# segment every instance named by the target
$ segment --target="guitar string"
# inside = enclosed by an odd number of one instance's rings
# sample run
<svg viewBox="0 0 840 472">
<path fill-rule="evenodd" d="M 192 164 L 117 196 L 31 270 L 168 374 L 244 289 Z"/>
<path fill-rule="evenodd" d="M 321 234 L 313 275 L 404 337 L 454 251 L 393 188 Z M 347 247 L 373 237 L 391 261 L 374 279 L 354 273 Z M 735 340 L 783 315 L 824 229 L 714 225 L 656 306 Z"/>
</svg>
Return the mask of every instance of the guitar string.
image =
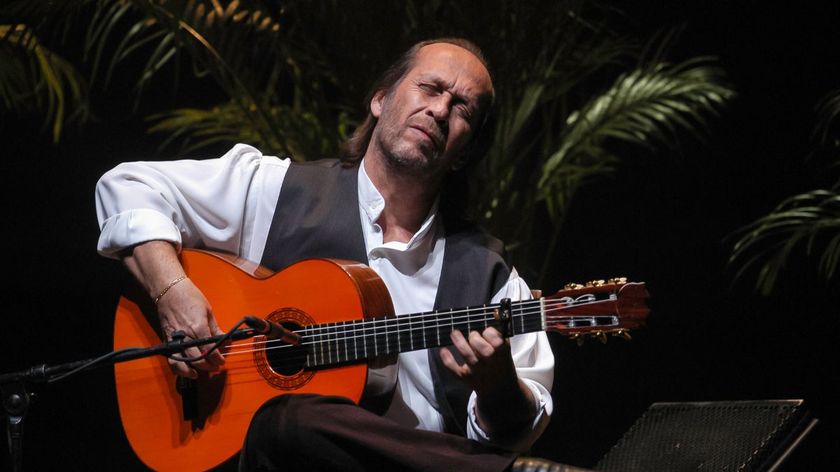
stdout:
<svg viewBox="0 0 840 472">
<path fill-rule="evenodd" d="M 297 374 L 303 366 L 311 353 L 301 352 L 294 355 L 285 355 L 281 361 L 270 362 L 271 370 L 283 370 L 287 368 L 295 369 Z M 227 361 L 224 367 L 226 371 L 252 371 L 257 374 L 250 358 L 239 357 Z M 554 303 L 545 309 L 546 318 L 550 318 L 554 321 L 561 319 L 587 318 L 592 316 L 580 315 L 573 315 L 563 316 L 549 313 L 551 312 L 562 311 L 565 306 L 559 303 Z M 277 346 L 266 347 L 262 349 L 241 350 L 222 354 L 226 357 L 262 351 L 268 351 L 298 347 L 299 346 L 284 344 Z M 326 342 L 330 343 L 352 339 L 363 338 L 370 335 L 361 335 L 336 340 L 332 339 L 325 341 L 314 341 L 305 343 L 301 345 L 322 345 Z M 514 318 L 521 318 L 539 313 L 538 311 L 523 312 L 513 315 Z M 368 357 L 355 357 L 351 359 L 347 355 L 344 362 L 357 362 L 365 359 Z M 540 324 L 538 318 L 534 318 L 527 323 L 529 327 Z M 495 319 L 491 315 L 481 320 L 485 322 Z M 576 306 L 583 306 L 596 303 L 596 302 L 577 304 Z M 330 362 L 325 364 L 317 364 L 313 367 L 320 365 L 328 365 L 333 363 L 330 355 Z M 266 344 L 268 342 L 258 342 L 251 345 Z M 342 363 L 339 356 L 336 363 Z M 389 347 L 394 343 L 387 343 Z M 276 343 L 280 341 L 267 341 Z M 327 349 L 332 349 L 330 344 Z M 323 360 L 327 356 L 321 356 Z M 408 331 L 412 330 L 403 330 L 402 332 Z"/>
<path fill-rule="evenodd" d="M 352 336 L 341 338 L 330 339 L 323 341 L 313 341 L 301 344 L 304 346 L 317 346 L 324 347 L 324 343 L 327 343 L 326 347 L 329 352 L 322 355 L 322 359 L 329 357 L 332 364 L 332 357 L 336 357 L 337 361 L 341 363 L 340 347 L 337 352 L 331 351 L 334 344 L 360 338 L 364 338 L 366 335 Z M 241 354 L 245 354 L 257 351 L 268 351 L 278 349 L 285 349 L 299 347 L 287 344 L 283 344 L 278 346 L 266 347 L 262 349 L 242 350 L 226 353 L 223 355 L 228 356 Z M 299 365 L 301 360 L 312 354 L 312 353 L 303 352 L 296 356 L 289 356 L 283 360 L 285 366 L 292 366 Z M 562 317 L 555 315 L 549 315 L 556 321 L 557 318 L 565 318 L 572 319 L 586 317 L 579 315 L 571 315 L 567 317 Z M 534 314 L 539 313 L 539 310 L 534 312 L 518 314 L 514 316 L 520 318 Z M 349 346 L 345 346 L 345 356 L 346 361 L 350 361 Z M 389 353 L 390 349 L 394 343 L 386 341 L 386 348 L 384 354 Z M 419 334 L 408 330 L 391 331 L 389 334 L 410 332 L 412 334 Z M 486 317 L 477 322 L 486 322 L 495 319 L 491 317 Z M 355 355 L 352 360 L 362 359 L 368 357 Z M 539 325 L 539 321 L 536 319 L 528 325 Z M 556 311 L 560 308 L 553 307 L 545 311 Z M 278 366 L 282 364 L 273 361 L 272 366 Z M 292 360 L 297 362 L 286 362 Z M 422 336 L 424 333 L 418 333 Z M 255 345 L 260 343 L 252 343 Z"/>
<path fill-rule="evenodd" d="M 358 346 L 354 341 L 358 339 L 368 339 L 372 336 L 385 336 L 385 352 L 390 351 L 394 334 L 398 336 L 397 345 L 403 340 L 400 336 L 406 333 L 410 334 L 410 338 L 404 341 L 409 345 L 426 346 L 428 328 L 412 327 L 410 323 L 405 323 L 406 326 L 395 325 L 394 329 L 378 333 L 375 328 L 365 327 L 334 332 L 307 337 L 302 345 L 320 348 L 322 358 L 331 357 L 335 354 L 339 359 L 342 348 L 340 344 L 344 342 L 345 357 L 349 357 L 350 341 L 354 342 L 354 357 L 358 357 Z M 251 343 L 240 343 L 236 345 L 237 349 L 228 353 L 229 355 L 246 354 L 261 349 L 268 350 L 280 348 L 292 348 L 296 346 L 284 343 L 280 340 L 273 341 L 269 340 Z M 458 322 L 452 322 L 463 328 L 470 324 L 483 324 L 488 327 L 487 322 L 496 319 L 485 312 L 476 314 L 470 317 L 461 317 Z M 551 313 L 563 309 L 555 305 L 546 308 L 546 315 L 553 323 L 563 318 Z M 514 320 L 539 313 L 539 311 L 523 312 L 513 315 Z M 540 327 L 540 320 L 536 318 L 528 322 L 530 328 Z M 270 344 L 282 344 L 278 346 L 250 349 L 251 346 L 257 346 L 261 345 L 266 346 Z M 445 326 L 441 324 L 430 327 L 435 330 L 435 335 L 440 336 L 438 328 Z M 581 315 L 570 315 L 565 319 L 584 318 L 589 317 Z M 523 330 L 530 333 L 531 329 L 524 329 L 524 320 L 514 322 L 523 325 Z M 380 354 L 374 344 L 374 355 Z M 369 344 L 361 349 L 370 348 Z M 313 353 L 317 358 L 318 352 Z M 392 335 L 389 340 L 388 335 Z"/>
<path fill-rule="evenodd" d="M 366 319 L 342 321 L 330 326 L 324 324 L 308 326 L 294 332 L 306 338 L 311 343 L 326 342 L 325 337 L 331 342 L 346 339 L 337 337 L 349 333 L 356 334 L 361 332 L 362 336 L 369 335 L 366 331 L 373 331 L 374 336 L 377 330 L 386 330 L 385 334 L 406 331 L 399 328 L 417 329 L 421 323 L 424 329 L 427 321 L 437 319 L 450 313 L 443 311 L 420 313 L 378 319 Z M 451 318 L 453 324 L 460 324 L 469 323 L 471 318 L 492 316 L 492 310 L 488 311 L 485 306 L 456 311 L 452 313 L 466 313 L 466 315 Z M 573 308 L 599 302 L 589 300 L 569 303 L 558 300 L 549 302 L 545 305 L 547 313 L 565 308 Z M 541 310 L 524 312 L 525 305 L 539 305 L 539 300 L 534 301 L 530 300 L 512 310 L 514 318 L 533 315 Z M 250 345 L 280 343 L 285 343 L 281 340 L 269 340 L 251 343 L 236 343 L 236 347 L 246 347 Z M 436 328 L 448 323 L 442 323 L 428 328 Z M 398 328 L 396 330 L 387 330 L 388 327 Z M 479 322 L 486 318 L 479 318 Z"/>
</svg>

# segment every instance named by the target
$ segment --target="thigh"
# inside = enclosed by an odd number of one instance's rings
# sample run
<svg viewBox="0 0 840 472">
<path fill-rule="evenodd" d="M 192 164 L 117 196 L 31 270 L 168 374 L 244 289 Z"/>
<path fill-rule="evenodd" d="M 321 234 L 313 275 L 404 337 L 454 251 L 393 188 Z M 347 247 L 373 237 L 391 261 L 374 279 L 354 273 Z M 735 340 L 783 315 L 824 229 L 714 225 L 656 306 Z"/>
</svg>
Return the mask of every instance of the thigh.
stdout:
<svg viewBox="0 0 840 472">
<path fill-rule="evenodd" d="M 506 469 L 515 457 L 514 453 L 491 448 L 460 436 L 419 430 L 404 426 L 360 408 L 347 398 L 315 395 L 293 395 L 277 396 L 262 406 L 254 416 L 243 448 L 240 463 L 240 470 L 328 470 L 357 471 L 382 469 L 399 470 L 449 471 L 457 469 L 499 471 Z"/>
</svg>

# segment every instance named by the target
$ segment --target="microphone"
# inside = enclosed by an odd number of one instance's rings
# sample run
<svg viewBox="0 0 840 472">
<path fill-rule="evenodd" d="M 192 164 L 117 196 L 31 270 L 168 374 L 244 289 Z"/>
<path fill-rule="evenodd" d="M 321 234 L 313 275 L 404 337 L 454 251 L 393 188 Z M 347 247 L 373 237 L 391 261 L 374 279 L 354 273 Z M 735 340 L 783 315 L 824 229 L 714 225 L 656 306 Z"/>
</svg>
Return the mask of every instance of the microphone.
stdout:
<svg viewBox="0 0 840 472">
<path fill-rule="evenodd" d="M 301 338 L 298 334 L 285 328 L 280 324 L 267 320 L 252 316 L 244 316 L 244 323 L 258 333 L 264 335 L 269 339 L 278 339 L 287 343 L 299 346 Z"/>
</svg>

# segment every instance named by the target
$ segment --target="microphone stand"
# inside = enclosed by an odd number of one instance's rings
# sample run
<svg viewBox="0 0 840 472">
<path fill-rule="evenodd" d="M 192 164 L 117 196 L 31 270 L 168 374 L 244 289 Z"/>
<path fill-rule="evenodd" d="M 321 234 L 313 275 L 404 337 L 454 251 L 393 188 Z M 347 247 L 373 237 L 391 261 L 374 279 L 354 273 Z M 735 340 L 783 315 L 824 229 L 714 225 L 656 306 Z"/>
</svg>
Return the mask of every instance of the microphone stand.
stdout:
<svg viewBox="0 0 840 472">
<path fill-rule="evenodd" d="M 13 472 L 22 472 L 23 427 L 25 418 L 31 402 L 30 384 L 48 384 L 79 372 L 106 365 L 112 365 L 118 363 L 156 355 L 163 355 L 167 356 L 180 353 L 188 348 L 209 344 L 220 343 L 227 340 L 238 340 L 251 338 L 262 333 L 252 328 L 234 330 L 226 334 L 186 341 L 182 333 L 173 333 L 174 340 L 147 348 L 136 347 L 113 351 L 101 357 L 50 366 L 41 364 L 22 371 L 0 374 L 0 390 L 4 412 L 6 417 L 7 436 Z"/>
</svg>

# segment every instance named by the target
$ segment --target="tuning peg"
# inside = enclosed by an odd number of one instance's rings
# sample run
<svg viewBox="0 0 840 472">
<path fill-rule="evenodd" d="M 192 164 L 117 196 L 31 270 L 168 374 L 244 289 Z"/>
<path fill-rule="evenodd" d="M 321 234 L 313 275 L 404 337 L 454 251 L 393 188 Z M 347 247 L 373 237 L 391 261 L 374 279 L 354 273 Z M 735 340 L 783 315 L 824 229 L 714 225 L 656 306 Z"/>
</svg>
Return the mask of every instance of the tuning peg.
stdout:
<svg viewBox="0 0 840 472">
<path fill-rule="evenodd" d="M 608 279 L 608 284 L 613 284 L 622 285 L 627 283 L 627 278 L 625 277 L 616 277 Z"/>
<path fill-rule="evenodd" d="M 574 333 L 569 335 L 569 339 L 574 341 L 576 342 L 578 346 L 582 346 L 584 344 L 585 338 L 583 335 L 582 337 L 580 333 Z"/>
<path fill-rule="evenodd" d="M 602 331 L 596 331 L 592 333 L 592 336 L 600 341 L 601 341 L 602 344 L 606 344 L 607 340 L 607 338 L 606 334 Z"/>
<path fill-rule="evenodd" d="M 602 286 L 606 284 L 605 280 L 601 279 L 596 279 L 598 280 L 592 280 L 586 283 L 585 286 L 588 287 L 598 287 Z"/>
<path fill-rule="evenodd" d="M 623 329 L 619 329 L 617 330 L 612 332 L 613 336 L 621 338 L 628 341 L 632 340 L 632 338 L 630 334 L 627 330 Z"/>
<path fill-rule="evenodd" d="M 564 286 L 565 291 L 566 290 L 575 290 L 584 288 L 584 285 L 577 283 L 569 283 Z"/>
</svg>

